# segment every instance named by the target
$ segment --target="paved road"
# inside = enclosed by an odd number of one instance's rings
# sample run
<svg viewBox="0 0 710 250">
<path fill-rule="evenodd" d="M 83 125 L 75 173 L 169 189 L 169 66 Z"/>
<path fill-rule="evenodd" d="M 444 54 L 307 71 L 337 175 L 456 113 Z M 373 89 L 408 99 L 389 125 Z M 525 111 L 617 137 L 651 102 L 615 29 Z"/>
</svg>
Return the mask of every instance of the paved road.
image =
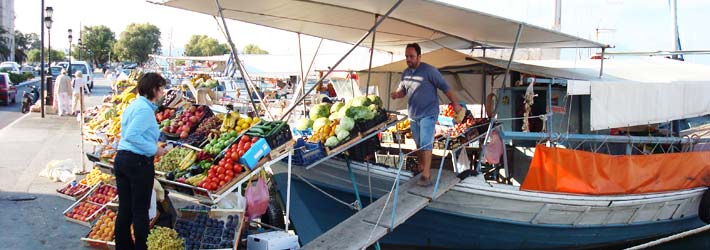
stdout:
<svg viewBox="0 0 710 250">
<path fill-rule="evenodd" d="M 16 99 L 16 103 L 5 106 L 0 106 L 0 129 L 4 128 L 9 124 L 26 114 L 20 113 L 21 102 L 21 98 L 24 91 L 29 91 L 31 85 L 33 85 L 39 89 L 39 81 L 18 88 Z M 94 94 L 107 95 L 110 91 L 109 85 L 107 80 L 103 78 L 103 74 L 99 73 L 94 73 L 94 84 L 95 82 Z"/>
</svg>

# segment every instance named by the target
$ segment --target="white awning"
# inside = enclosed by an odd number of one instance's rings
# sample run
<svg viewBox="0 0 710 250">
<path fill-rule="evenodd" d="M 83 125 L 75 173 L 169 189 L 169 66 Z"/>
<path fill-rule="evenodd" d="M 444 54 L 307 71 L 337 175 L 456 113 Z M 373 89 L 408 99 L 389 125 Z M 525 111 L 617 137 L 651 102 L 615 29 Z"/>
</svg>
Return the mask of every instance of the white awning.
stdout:
<svg viewBox="0 0 710 250">
<path fill-rule="evenodd" d="M 524 27 L 517 47 L 526 48 L 597 48 L 609 46 L 552 30 L 468 9 L 428 0 L 406 0 L 377 28 L 375 49 L 401 54 L 406 44 L 418 42 L 424 51 L 431 51 L 439 48 L 466 49 L 478 46 L 509 48 L 513 46 L 519 25 Z M 283 0 L 234 0 L 226 1 L 222 0 L 223 13 L 226 18 L 309 35 L 346 43 L 355 44 L 375 22 L 375 16 L 385 14 L 397 0 L 311 0 L 305 1 Z M 154 3 L 215 16 L 220 16 L 215 1 L 196 0 L 147 0 Z M 370 47 L 369 40 L 361 45 Z"/>
</svg>

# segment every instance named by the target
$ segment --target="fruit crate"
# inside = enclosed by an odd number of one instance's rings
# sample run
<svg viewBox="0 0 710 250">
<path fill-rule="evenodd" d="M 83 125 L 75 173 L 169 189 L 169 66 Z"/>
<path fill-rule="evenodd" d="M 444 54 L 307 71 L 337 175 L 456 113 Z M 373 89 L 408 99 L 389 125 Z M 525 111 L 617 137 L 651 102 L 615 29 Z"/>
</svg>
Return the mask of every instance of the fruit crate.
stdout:
<svg viewBox="0 0 710 250">
<path fill-rule="evenodd" d="M 95 204 L 90 202 L 82 201 L 81 200 L 76 202 L 71 206 L 63 212 L 64 218 L 68 221 L 83 225 L 87 227 L 91 227 L 93 222 L 97 219 L 99 214 L 106 210 L 106 207 L 99 204 Z M 71 212 L 76 208 L 82 204 L 88 204 L 99 207 L 98 209 L 92 212 L 85 215 L 87 219 L 82 220 L 68 216 L 67 214 Z"/>
<path fill-rule="evenodd" d="M 380 149 L 380 142 L 378 136 L 374 136 L 358 144 L 347 150 L 349 157 L 351 160 L 363 162 L 372 160 L 372 157 L 374 157 L 374 153 Z"/>
<path fill-rule="evenodd" d="M 293 136 L 302 137 L 307 137 L 312 135 L 313 133 L 313 132 L 312 128 L 308 128 L 307 130 L 297 130 L 296 128 L 292 128 L 292 132 Z"/>
<path fill-rule="evenodd" d="M 307 166 L 322 158 L 326 157 L 327 153 L 324 147 L 321 143 L 310 143 L 300 138 L 296 142 L 293 148 L 295 153 L 292 156 L 292 164 L 299 166 Z M 281 161 L 287 162 L 289 160 L 287 158 Z"/>
<path fill-rule="evenodd" d="M 86 246 L 90 248 L 97 249 L 104 249 L 111 250 L 115 249 L 115 243 L 112 238 L 111 242 L 99 239 L 90 238 L 91 233 L 98 224 L 98 220 L 107 214 L 109 210 L 115 213 L 117 210 L 117 208 L 108 208 L 99 215 L 101 216 L 97 216 L 97 224 L 91 225 L 91 229 L 89 231 L 85 236 L 80 239 L 84 244 Z M 115 223 L 115 218 L 114 221 Z"/>
<path fill-rule="evenodd" d="M 107 184 L 97 184 L 88 194 L 81 198 L 82 201 L 86 201 L 90 202 L 94 204 L 103 205 L 107 205 L 108 203 L 117 201 L 118 197 L 117 187 L 113 185 Z M 104 202 L 103 203 L 92 200 L 92 197 L 98 193 L 102 188 L 109 189 L 111 189 L 115 191 L 115 195 L 111 198 Z"/>
<path fill-rule="evenodd" d="M 388 152 L 383 153 L 379 152 L 375 152 L 376 163 L 387 167 L 398 168 L 400 158 L 399 154 L 391 154 Z M 412 155 L 407 155 L 409 156 L 405 156 L 403 169 L 407 170 L 411 170 L 416 169 L 417 165 L 417 157 Z"/>
<path fill-rule="evenodd" d="M 188 134 L 190 134 L 195 131 L 195 130 L 204 119 L 208 117 L 213 116 L 214 114 L 208 106 L 205 106 L 204 114 L 200 117 L 198 119 L 190 128 Z M 181 139 L 179 135 L 180 134 L 165 132 L 166 131 L 161 131 L 161 133 L 163 133 L 167 139 L 172 140 L 179 140 Z M 176 112 L 173 116 L 173 117 L 178 116 Z M 195 105 L 193 106 L 197 107 L 200 105 Z M 183 113 L 185 109 L 183 107 Z"/>
<path fill-rule="evenodd" d="M 372 130 L 375 130 L 378 126 L 379 125 L 387 121 L 388 121 L 388 116 L 386 111 L 384 110 L 378 110 L 378 115 L 373 118 L 373 119 L 366 121 L 360 121 L 356 122 L 355 126 L 364 134 L 368 134 L 372 132 Z"/>
<path fill-rule="evenodd" d="M 70 182 L 61 188 L 56 190 L 59 196 L 66 199 L 73 201 L 77 201 L 78 200 L 82 197 L 87 194 L 90 189 L 91 191 L 91 187 L 86 185 L 72 182 Z M 75 185 L 76 185 L 77 189 L 77 192 L 72 193 L 74 194 L 69 194 L 65 191 L 63 191 Z"/>
<path fill-rule="evenodd" d="M 293 135 L 291 132 L 290 126 L 284 122 L 283 123 L 280 128 L 276 131 L 271 131 L 271 133 L 267 135 L 257 136 L 266 139 L 266 141 L 271 148 L 277 148 L 282 145 L 285 144 L 293 139 Z M 249 132 L 246 133 L 249 134 Z"/>
<path fill-rule="evenodd" d="M 245 223 L 243 210 L 229 209 L 213 209 L 206 214 L 202 214 L 194 217 L 178 217 L 174 227 L 180 237 L 185 238 L 185 249 L 215 249 L 224 250 L 237 249 L 240 242 L 240 237 Z M 208 244 L 208 240 L 215 240 L 221 242 L 229 242 L 229 246 Z M 194 237 L 188 237 L 191 233 Z M 205 220 L 212 220 L 210 223 Z M 193 243 L 192 247 L 188 244 Z M 214 221 L 221 221 L 222 223 L 216 222 Z M 199 245 L 199 247 L 194 246 Z"/>
</svg>

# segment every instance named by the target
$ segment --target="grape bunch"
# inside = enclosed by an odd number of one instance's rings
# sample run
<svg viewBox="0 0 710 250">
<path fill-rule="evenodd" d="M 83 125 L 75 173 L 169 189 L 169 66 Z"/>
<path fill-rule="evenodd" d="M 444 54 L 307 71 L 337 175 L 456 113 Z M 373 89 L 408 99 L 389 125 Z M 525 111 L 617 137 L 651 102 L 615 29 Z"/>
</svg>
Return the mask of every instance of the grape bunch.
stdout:
<svg viewBox="0 0 710 250">
<path fill-rule="evenodd" d="M 184 249 L 184 239 L 180 238 L 175 230 L 169 228 L 163 227 L 158 226 L 150 231 L 150 234 L 148 235 L 147 242 L 148 249 L 155 250 L 169 250 Z"/>
<path fill-rule="evenodd" d="M 186 138 L 181 140 L 183 142 L 194 146 L 198 146 L 206 139 L 210 132 L 214 129 L 219 129 L 222 123 L 222 121 L 219 117 L 215 116 L 210 116 L 202 121 L 195 131 Z"/>
</svg>

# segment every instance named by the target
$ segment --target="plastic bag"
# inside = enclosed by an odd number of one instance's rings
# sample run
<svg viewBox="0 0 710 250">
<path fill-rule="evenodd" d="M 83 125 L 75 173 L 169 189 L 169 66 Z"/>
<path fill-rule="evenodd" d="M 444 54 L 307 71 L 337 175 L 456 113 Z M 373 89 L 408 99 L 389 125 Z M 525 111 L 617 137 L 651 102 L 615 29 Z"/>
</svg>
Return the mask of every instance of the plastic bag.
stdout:
<svg viewBox="0 0 710 250">
<path fill-rule="evenodd" d="M 39 176 L 48 178 L 52 181 L 59 182 L 67 182 L 76 178 L 75 174 L 79 169 L 71 158 L 66 160 L 53 160 L 47 163 L 46 168 L 39 173 Z"/>
<path fill-rule="evenodd" d="M 249 184 L 245 191 L 246 205 L 246 209 L 245 216 L 250 220 L 257 218 L 265 213 L 269 203 L 269 191 L 266 183 L 264 174 L 262 174 L 258 179 L 255 185 Z"/>
<path fill-rule="evenodd" d="M 233 209 L 240 210 L 244 211 L 246 207 L 246 200 L 244 196 L 243 196 L 238 192 L 233 192 L 229 194 L 217 204 L 217 207 L 228 209 Z"/>
<path fill-rule="evenodd" d="M 456 158 L 455 169 L 456 167 L 456 173 L 460 173 L 466 170 L 470 169 L 471 163 L 471 161 L 464 147 L 463 149 L 461 149 Z"/>
</svg>

